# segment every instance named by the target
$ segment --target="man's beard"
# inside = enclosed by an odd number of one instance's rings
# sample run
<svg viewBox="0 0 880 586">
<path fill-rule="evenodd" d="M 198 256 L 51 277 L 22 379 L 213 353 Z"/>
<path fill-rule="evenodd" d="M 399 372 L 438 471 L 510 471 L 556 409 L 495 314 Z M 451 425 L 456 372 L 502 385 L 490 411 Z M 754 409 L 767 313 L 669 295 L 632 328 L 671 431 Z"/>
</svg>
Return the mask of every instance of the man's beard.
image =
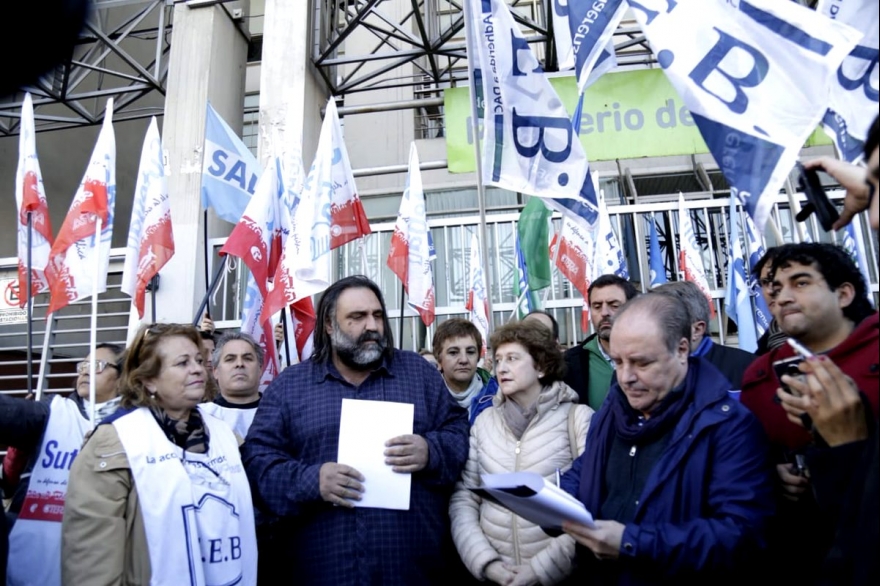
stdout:
<svg viewBox="0 0 880 586">
<path fill-rule="evenodd" d="M 346 366 L 355 370 L 373 370 L 381 361 L 386 348 L 386 342 L 383 336 L 374 331 L 366 331 L 356 339 L 349 336 L 345 333 L 334 322 L 331 337 L 332 347 L 339 358 Z M 377 342 L 372 345 L 368 342 Z"/>
<path fill-rule="evenodd" d="M 603 328 L 603 326 L 610 326 L 611 322 L 603 320 L 597 327 L 598 337 L 606 342 L 610 340 L 611 331 L 610 327 Z"/>
</svg>

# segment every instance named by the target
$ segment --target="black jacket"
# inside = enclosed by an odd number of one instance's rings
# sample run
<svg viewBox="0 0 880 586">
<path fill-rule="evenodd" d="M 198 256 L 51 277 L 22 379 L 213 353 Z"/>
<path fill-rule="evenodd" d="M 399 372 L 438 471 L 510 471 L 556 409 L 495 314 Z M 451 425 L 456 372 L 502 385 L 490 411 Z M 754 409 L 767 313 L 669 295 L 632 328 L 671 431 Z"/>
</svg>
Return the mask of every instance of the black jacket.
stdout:
<svg viewBox="0 0 880 586">
<path fill-rule="evenodd" d="M 741 349 L 725 346 L 715 343 L 703 357 L 722 373 L 731 382 L 733 390 L 741 390 L 742 386 L 742 379 L 745 372 L 756 356 Z"/>
<path fill-rule="evenodd" d="M 579 404 L 588 405 L 589 377 L 589 353 L 584 346 L 598 334 L 593 334 L 573 347 L 565 351 L 563 356 L 567 367 L 564 382 L 578 394 L 578 400 Z"/>
</svg>

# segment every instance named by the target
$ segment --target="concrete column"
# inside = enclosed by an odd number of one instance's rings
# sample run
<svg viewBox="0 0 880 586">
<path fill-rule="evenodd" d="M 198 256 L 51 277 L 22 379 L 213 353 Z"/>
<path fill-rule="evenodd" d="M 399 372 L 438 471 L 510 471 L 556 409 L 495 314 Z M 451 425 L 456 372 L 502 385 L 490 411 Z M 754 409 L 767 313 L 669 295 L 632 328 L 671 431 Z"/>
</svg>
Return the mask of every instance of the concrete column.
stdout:
<svg viewBox="0 0 880 586">
<path fill-rule="evenodd" d="M 316 146 L 321 123 L 320 110 L 326 102 L 327 93 L 311 63 L 311 48 L 309 44 L 309 26 L 313 19 L 313 0 L 266 0 L 263 36 L 263 48 L 260 77 L 260 121 L 259 160 L 264 167 L 270 156 L 302 154 L 307 172 Z"/>
<path fill-rule="evenodd" d="M 167 157 L 168 187 L 170 192 L 175 243 L 175 254 L 162 271 L 160 287 L 157 296 L 157 319 L 161 322 L 191 322 L 206 289 L 205 272 L 204 224 L 200 196 L 206 105 L 208 100 L 233 129 L 240 133 L 243 117 L 244 83 L 247 52 L 247 38 L 222 5 L 191 7 L 186 3 L 176 3 L 174 7 L 170 62 L 163 129 L 163 146 Z M 229 233 L 232 225 L 212 219 L 207 227 L 210 237 Z M 247 9 L 247 1 L 237 3 Z"/>
</svg>

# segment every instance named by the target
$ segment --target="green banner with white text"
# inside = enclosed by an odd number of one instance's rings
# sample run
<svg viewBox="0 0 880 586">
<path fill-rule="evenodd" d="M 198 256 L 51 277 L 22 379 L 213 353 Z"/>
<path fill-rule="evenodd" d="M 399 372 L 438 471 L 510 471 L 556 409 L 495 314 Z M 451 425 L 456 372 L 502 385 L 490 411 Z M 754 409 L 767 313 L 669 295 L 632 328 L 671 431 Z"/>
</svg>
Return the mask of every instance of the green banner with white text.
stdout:
<svg viewBox="0 0 880 586">
<path fill-rule="evenodd" d="M 600 161 L 649 157 L 698 154 L 707 153 L 708 149 L 683 102 L 660 69 L 606 73 L 586 90 L 580 128 L 580 139 L 590 161 Z M 475 168 L 469 87 L 446 89 L 444 93 L 448 168 L 451 173 L 474 172 Z M 551 82 L 569 113 L 574 114 L 577 100 L 577 84 L 574 76 L 551 78 Z M 830 141 L 820 129 L 808 141 L 807 146 L 830 145 Z"/>
</svg>

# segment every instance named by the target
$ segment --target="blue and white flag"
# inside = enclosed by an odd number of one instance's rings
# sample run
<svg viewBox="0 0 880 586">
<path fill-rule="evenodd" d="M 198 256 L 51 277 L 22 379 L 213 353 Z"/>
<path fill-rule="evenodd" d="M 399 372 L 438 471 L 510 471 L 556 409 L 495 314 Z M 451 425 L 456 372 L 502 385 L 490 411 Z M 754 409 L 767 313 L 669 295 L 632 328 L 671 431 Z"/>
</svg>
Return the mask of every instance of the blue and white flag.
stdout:
<svg viewBox="0 0 880 586">
<path fill-rule="evenodd" d="M 208 102 L 206 119 L 201 191 L 201 203 L 203 208 L 212 207 L 219 218 L 234 224 L 238 223 L 254 191 L 261 170 L 255 158 L 249 150 Z"/>
<path fill-rule="evenodd" d="M 864 249 L 864 244 L 860 230 L 856 229 L 853 223 L 849 223 L 843 231 L 842 246 L 850 256 L 858 267 L 861 274 L 865 282 L 866 286 L 870 286 L 870 278 L 868 270 L 868 266 Z M 869 288 L 866 288 L 867 298 L 873 307 L 873 295 L 872 295 Z"/>
<path fill-rule="evenodd" d="M 739 233 L 739 227 L 736 198 L 731 198 L 729 214 L 730 221 L 728 251 L 727 290 L 725 300 L 725 311 L 728 317 L 737 324 L 740 349 L 750 352 L 756 352 L 758 337 L 751 301 L 751 295 L 747 280 L 741 239 Z"/>
<path fill-rule="evenodd" d="M 614 274 L 625 279 L 629 278 L 627 262 L 623 251 L 619 244 L 611 223 L 607 208 L 604 201 L 604 197 L 600 197 L 598 219 L 595 244 L 595 272 L 596 276 L 608 274 Z"/>
<path fill-rule="evenodd" d="M 513 289 L 517 304 L 515 309 L 518 319 L 522 319 L 532 311 L 538 307 L 533 298 L 533 293 L 530 289 L 528 283 L 528 271 L 525 259 L 520 243 L 519 237 L 515 233 L 515 251 L 517 266 L 516 280 Z"/>
<path fill-rule="evenodd" d="M 878 60 L 880 56 L 880 41 L 877 36 L 880 23 L 880 5 L 874 0 L 819 0 L 816 11 L 836 21 L 852 26 L 863 35 L 861 39 L 839 67 L 832 85 L 829 108 L 823 119 L 824 130 L 833 139 L 842 158 L 852 163 L 863 157 L 863 146 L 870 124 L 877 115 L 878 109 Z"/>
<path fill-rule="evenodd" d="M 771 0 L 708 1 L 704 0 L 633 0 L 628 3 L 650 43 L 661 67 L 684 101 L 725 178 L 759 229 L 763 231 L 771 206 L 793 166 L 801 148 L 824 116 L 839 65 L 859 40 L 860 33 L 841 23 L 832 21 L 795 2 Z"/>
<path fill-rule="evenodd" d="M 754 320 L 759 337 L 765 333 L 773 319 L 762 293 L 758 275 L 753 274 L 753 269 L 764 255 L 765 250 L 760 237 L 752 219 L 746 215 L 744 219 L 745 252 L 748 256 L 748 263 L 749 269 L 746 275 L 749 291 L 754 300 Z"/>
<path fill-rule="evenodd" d="M 573 64 L 575 69 L 580 93 L 601 75 L 615 66 L 616 62 L 612 37 L 628 6 L 624 0 L 553 0 L 554 8 L 554 16 L 559 13 L 560 21 L 567 20 Z M 557 38 L 563 31 L 556 31 Z"/>
<path fill-rule="evenodd" d="M 650 289 L 652 289 L 667 282 L 666 269 L 661 254 L 654 215 L 653 213 L 648 217 L 649 227 L 649 253 Z"/>
<path fill-rule="evenodd" d="M 574 133 L 569 115 L 512 17 L 506 4 L 501 0 L 466 0 L 466 36 L 471 57 L 468 62 L 473 71 L 474 88 L 477 104 L 482 108 L 483 128 L 483 182 L 517 192 L 549 198 L 578 198 L 587 174 L 587 160 L 582 146 Z"/>
</svg>

